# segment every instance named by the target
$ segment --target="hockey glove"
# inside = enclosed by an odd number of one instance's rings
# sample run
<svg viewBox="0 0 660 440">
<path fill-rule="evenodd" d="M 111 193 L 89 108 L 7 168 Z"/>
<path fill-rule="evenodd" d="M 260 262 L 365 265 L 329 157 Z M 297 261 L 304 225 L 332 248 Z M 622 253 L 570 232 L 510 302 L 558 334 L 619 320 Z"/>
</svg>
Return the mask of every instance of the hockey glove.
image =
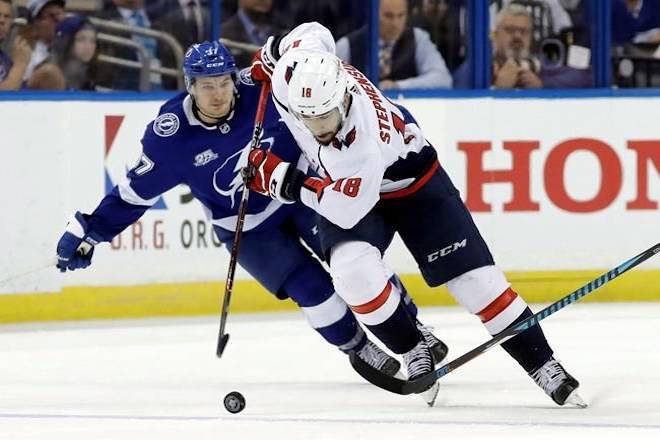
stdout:
<svg viewBox="0 0 660 440">
<path fill-rule="evenodd" d="M 253 57 L 250 69 L 252 80 L 259 82 L 270 81 L 277 61 L 279 59 L 279 55 L 277 47 L 281 41 L 281 37 L 270 36 L 260 50 Z"/>
<path fill-rule="evenodd" d="M 274 199 L 286 204 L 296 202 L 293 198 L 288 195 L 286 191 L 288 174 L 290 176 L 289 170 L 293 168 L 290 163 L 282 161 L 278 156 L 268 151 L 261 149 L 253 149 L 250 153 L 248 158 L 249 162 L 254 168 L 254 175 L 250 182 L 250 189 L 263 195 L 267 195 Z"/>
<path fill-rule="evenodd" d="M 62 273 L 71 270 L 86 268 L 90 265 L 94 250 L 94 246 L 100 242 L 101 238 L 88 231 L 88 224 L 83 214 L 77 211 L 68 223 L 65 231 L 59 240 L 57 246 L 57 266 Z"/>
</svg>

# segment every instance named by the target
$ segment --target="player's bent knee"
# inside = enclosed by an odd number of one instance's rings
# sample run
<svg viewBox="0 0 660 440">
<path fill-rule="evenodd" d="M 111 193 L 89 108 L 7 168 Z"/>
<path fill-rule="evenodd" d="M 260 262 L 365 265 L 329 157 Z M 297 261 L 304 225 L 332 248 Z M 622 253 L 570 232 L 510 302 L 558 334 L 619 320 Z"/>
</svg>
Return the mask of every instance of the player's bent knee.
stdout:
<svg viewBox="0 0 660 440">
<path fill-rule="evenodd" d="M 337 246 L 331 251 L 330 270 L 334 285 L 338 293 L 351 305 L 363 303 L 371 299 L 381 291 L 389 278 L 387 270 L 383 263 L 379 250 L 367 242 L 344 242 Z"/>
<path fill-rule="evenodd" d="M 512 290 L 502 271 L 493 265 L 478 268 L 463 274 L 447 282 L 447 288 L 457 301 L 471 313 L 477 315 L 491 334 L 496 334 L 508 327 L 527 307 L 526 302 Z"/>
<path fill-rule="evenodd" d="M 310 258 L 310 260 L 297 268 L 285 281 L 280 290 L 298 304 L 311 327 L 317 329 L 328 327 L 342 320 L 348 311 L 347 305 L 335 292 L 330 276 L 326 271 L 317 261 Z"/>
<path fill-rule="evenodd" d="M 330 263 L 331 273 L 336 290 L 357 316 L 360 321 L 368 325 L 376 325 L 383 322 L 393 314 L 400 301 L 399 289 L 389 281 L 390 271 L 382 260 L 380 252 L 377 248 L 365 242 L 346 242 L 337 246 L 332 250 Z"/>
<path fill-rule="evenodd" d="M 287 277 L 279 290 L 295 302 L 301 307 L 316 306 L 329 298 L 334 292 L 334 288 L 331 277 L 319 262 L 310 256 L 309 260 L 298 266 Z"/>
</svg>

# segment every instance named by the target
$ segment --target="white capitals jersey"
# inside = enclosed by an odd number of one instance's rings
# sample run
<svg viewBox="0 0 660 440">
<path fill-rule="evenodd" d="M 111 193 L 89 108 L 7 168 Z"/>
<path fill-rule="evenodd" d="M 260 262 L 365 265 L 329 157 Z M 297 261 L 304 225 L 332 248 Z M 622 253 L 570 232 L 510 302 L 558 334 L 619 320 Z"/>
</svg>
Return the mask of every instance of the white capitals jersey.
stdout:
<svg viewBox="0 0 660 440">
<path fill-rule="evenodd" d="M 420 171 L 420 160 L 408 160 L 410 166 L 406 166 L 405 162 L 410 153 L 419 153 L 424 149 L 434 151 L 424 156 L 437 165 L 435 151 L 424 138 L 418 125 L 414 123 L 406 123 L 401 109 L 388 100 L 360 71 L 347 64 L 342 65 L 348 74 L 348 89 L 352 97 L 343 125 L 330 145 L 321 145 L 303 124 L 288 109 L 288 84 L 293 66 L 292 58 L 296 51 L 303 49 L 335 53 L 334 40 L 329 30 L 315 22 L 300 25 L 284 37 L 279 44 L 280 58 L 273 73 L 272 80 L 273 99 L 282 118 L 290 130 L 311 167 L 325 179 L 322 189 L 303 186 L 301 197 L 302 202 L 336 225 L 348 230 L 360 221 L 375 205 L 381 197 L 386 197 L 413 185 L 428 168 L 426 163 Z M 392 177 L 388 176 L 388 169 L 395 169 Z"/>
</svg>

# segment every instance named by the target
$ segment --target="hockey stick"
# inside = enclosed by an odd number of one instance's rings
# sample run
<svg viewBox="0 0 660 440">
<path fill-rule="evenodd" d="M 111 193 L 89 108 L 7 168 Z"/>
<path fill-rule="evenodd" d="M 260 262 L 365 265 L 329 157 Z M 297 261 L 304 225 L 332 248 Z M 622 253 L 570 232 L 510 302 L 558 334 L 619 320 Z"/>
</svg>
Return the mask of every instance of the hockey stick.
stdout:
<svg viewBox="0 0 660 440">
<path fill-rule="evenodd" d="M 30 268 L 24 269 L 16 272 L 0 280 L 0 286 L 1 286 L 12 281 L 32 274 L 36 272 L 40 271 L 49 267 L 53 267 L 56 265 L 57 261 L 56 257 L 52 257 L 47 260 L 44 260 Z"/>
<path fill-rule="evenodd" d="M 237 217 L 237 222 L 233 241 L 225 286 L 216 353 L 219 359 L 222 355 L 229 338 L 229 334 L 225 333 L 225 329 L 233 286 L 239 248 L 248 204 L 249 192 L 249 185 L 254 173 L 250 172 L 246 173 L 242 173 L 244 187 Z M 270 92 L 270 82 L 264 82 L 261 89 L 255 117 L 254 129 L 250 149 L 258 148 L 263 129 L 263 122 L 268 96 Z"/>
<path fill-rule="evenodd" d="M 412 381 L 407 381 L 388 376 L 373 368 L 352 352 L 350 356 L 350 361 L 353 367 L 363 378 L 377 386 L 393 393 L 406 395 L 420 392 L 428 388 L 439 379 L 464 364 L 484 353 L 491 348 L 508 340 L 537 324 L 542 320 L 578 300 L 660 252 L 660 242 L 647 250 L 630 259 L 571 293 L 565 296 L 539 312 L 495 336 L 489 340 L 432 372 Z"/>
</svg>

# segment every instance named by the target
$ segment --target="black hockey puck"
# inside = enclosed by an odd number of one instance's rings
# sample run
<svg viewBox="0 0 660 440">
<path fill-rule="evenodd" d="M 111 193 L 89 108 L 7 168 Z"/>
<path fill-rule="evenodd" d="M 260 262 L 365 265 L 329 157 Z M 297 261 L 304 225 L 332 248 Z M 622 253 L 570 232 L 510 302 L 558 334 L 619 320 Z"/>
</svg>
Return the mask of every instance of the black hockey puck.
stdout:
<svg viewBox="0 0 660 440">
<path fill-rule="evenodd" d="M 240 392 L 234 391 L 227 394 L 224 398 L 223 402 L 226 410 L 233 414 L 241 412 L 246 406 L 246 402 L 244 397 Z"/>
</svg>

